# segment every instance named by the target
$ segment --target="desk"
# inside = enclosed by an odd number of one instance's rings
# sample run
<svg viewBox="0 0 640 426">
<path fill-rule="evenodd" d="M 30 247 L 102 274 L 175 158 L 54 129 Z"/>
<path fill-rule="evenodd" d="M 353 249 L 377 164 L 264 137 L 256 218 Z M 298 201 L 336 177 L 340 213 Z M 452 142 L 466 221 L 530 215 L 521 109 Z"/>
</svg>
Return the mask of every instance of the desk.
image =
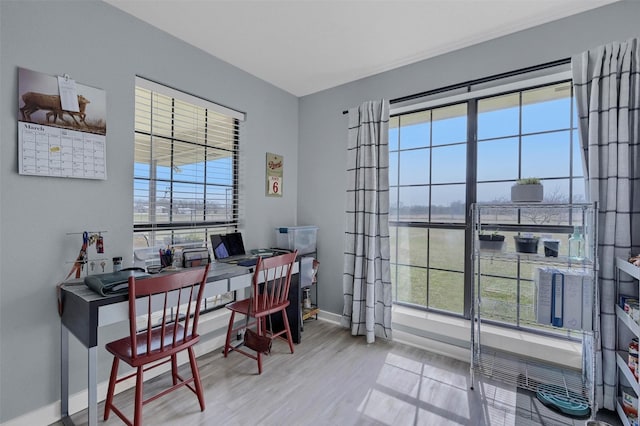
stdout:
<svg viewBox="0 0 640 426">
<path fill-rule="evenodd" d="M 99 327 L 128 320 L 128 294 L 102 297 L 84 285 L 82 280 L 75 280 L 63 285 L 61 295 L 63 306 L 61 321 L 61 406 L 62 423 L 66 425 L 74 424 L 69 415 L 69 331 L 87 348 L 88 364 L 88 426 L 97 426 L 97 380 L 96 376 L 98 332 Z M 213 262 L 210 268 L 205 289 L 205 298 L 228 292 L 242 289 L 251 285 L 253 268 Z M 294 341 L 299 344 L 301 326 L 299 314 L 288 316 Z M 298 262 L 292 270 L 297 284 Z M 296 300 L 297 310 L 300 311 L 299 304 Z M 294 285 L 294 276 L 292 276 L 292 288 Z"/>
</svg>

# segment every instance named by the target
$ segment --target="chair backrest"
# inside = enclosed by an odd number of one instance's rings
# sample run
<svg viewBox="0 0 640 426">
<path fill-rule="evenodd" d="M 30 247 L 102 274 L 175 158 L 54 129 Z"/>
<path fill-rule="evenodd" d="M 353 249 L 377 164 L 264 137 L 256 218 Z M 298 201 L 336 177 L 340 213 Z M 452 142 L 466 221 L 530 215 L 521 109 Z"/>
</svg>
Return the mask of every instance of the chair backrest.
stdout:
<svg viewBox="0 0 640 426">
<path fill-rule="evenodd" d="M 264 312 L 268 312 L 273 309 L 289 304 L 288 297 L 293 266 L 297 256 L 297 250 L 296 252 L 267 258 L 259 258 L 255 270 L 252 281 L 253 312 L 257 313 Z"/>
<path fill-rule="evenodd" d="M 200 313 L 200 308 L 209 269 L 209 264 L 204 267 L 191 268 L 176 272 L 156 275 L 143 279 L 136 280 L 134 276 L 129 277 L 128 281 L 129 289 L 129 314 L 131 347 L 138 349 L 133 351 L 132 357 L 153 356 L 158 359 L 167 351 L 178 348 L 192 340 L 198 338 L 197 330 Z M 139 328 L 137 323 L 141 318 L 143 323 Z M 144 309 L 136 309 L 144 306 Z"/>
</svg>

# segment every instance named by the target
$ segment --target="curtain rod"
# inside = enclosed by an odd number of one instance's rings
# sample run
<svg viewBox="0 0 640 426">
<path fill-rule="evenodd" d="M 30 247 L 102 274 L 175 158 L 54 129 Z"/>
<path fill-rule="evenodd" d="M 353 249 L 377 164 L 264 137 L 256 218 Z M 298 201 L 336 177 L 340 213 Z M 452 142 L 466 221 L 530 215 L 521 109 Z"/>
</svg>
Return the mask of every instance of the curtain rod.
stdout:
<svg viewBox="0 0 640 426">
<path fill-rule="evenodd" d="M 571 62 L 571 58 L 565 58 L 538 65 L 527 67 L 490 76 L 455 84 L 410 95 L 390 100 L 390 104 L 398 103 L 420 98 L 434 95 L 449 91 L 458 89 L 473 85 L 485 83 L 525 73 L 567 64 Z M 348 110 L 342 110 L 343 115 L 348 114 Z"/>
</svg>

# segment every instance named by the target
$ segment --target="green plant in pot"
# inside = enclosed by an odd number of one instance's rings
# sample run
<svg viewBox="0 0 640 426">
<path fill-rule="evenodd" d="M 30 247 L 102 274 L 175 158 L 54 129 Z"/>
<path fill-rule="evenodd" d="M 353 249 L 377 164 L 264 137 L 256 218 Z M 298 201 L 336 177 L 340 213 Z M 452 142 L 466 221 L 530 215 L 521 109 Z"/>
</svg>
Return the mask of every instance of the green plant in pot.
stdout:
<svg viewBox="0 0 640 426">
<path fill-rule="evenodd" d="M 479 240 L 479 244 L 480 250 L 493 251 L 502 251 L 504 247 L 505 236 L 500 234 L 497 231 L 490 234 L 486 234 L 482 232 L 478 235 Z"/>
<path fill-rule="evenodd" d="M 518 179 L 515 184 L 511 188 L 511 202 L 541 202 L 543 199 L 543 186 L 539 178 L 532 177 L 528 178 Z"/>
</svg>

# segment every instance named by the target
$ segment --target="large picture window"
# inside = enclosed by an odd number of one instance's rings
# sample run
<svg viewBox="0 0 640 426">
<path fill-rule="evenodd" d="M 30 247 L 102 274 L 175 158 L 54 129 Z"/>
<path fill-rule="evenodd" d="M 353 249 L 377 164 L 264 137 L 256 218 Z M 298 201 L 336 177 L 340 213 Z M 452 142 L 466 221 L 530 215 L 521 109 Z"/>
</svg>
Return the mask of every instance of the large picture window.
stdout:
<svg viewBox="0 0 640 426">
<path fill-rule="evenodd" d="M 492 90 L 490 95 L 480 89 L 477 95 L 467 94 L 421 104 L 415 110 L 408 107 L 399 108 L 402 112 L 392 114 L 389 133 L 390 159 L 390 220 L 392 280 L 394 287 L 394 303 L 461 316 L 468 315 L 470 287 L 474 282 L 464 262 L 471 257 L 468 239 L 471 218 L 468 213 L 472 202 L 505 203 L 510 202 L 510 188 L 518 178 L 539 177 L 544 185 L 546 203 L 573 203 L 585 201 L 585 180 L 576 126 L 577 122 L 571 81 L 564 76 L 553 81 L 551 77 L 544 83 L 521 84 L 517 90 Z M 512 306 L 512 310 L 483 312 L 483 317 L 518 326 L 533 315 L 532 274 L 527 266 L 514 264 L 506 271 L 491 270 L 493 286 L 482 290 L 484 305 Z M 557 234 L 552 237 L 566 240 L 567 236 Z"/>
<path fill-rule="evenodd" d="M 243 114 L 207 101 L 137 77 L 135 100 L 135 154 L 133 191 L 134 237 L 134 248 L 181 245 L 186 247 L 190 244 L 201 245 L 207 241 L 209 234 L 231 231 L 237 227 L 239 209 L 238 170 L 239 124 Z"/>
</svg>

